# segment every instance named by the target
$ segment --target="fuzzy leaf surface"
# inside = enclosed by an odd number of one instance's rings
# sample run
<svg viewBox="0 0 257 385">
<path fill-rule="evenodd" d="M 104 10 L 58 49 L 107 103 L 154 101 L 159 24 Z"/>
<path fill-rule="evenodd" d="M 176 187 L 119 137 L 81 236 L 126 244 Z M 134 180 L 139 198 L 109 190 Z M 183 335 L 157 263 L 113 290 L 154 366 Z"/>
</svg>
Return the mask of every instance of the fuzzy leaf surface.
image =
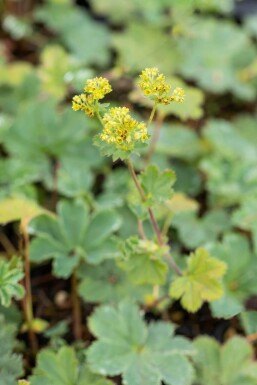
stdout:
<svg viewBox="0 0 257 385">
<path fill-rule="evenodd" d="M 193 370 L 186 356 L 193 353 L 190 343 L 185 338 L 173 336 L 174 326 L 163 322 L 153 323 L 148 327 L 143 320 L 137 307 L 127 302 L 122 302 L 117 309 L 106 305 L 98 308 L 90 318 L 89 323 L 90 331 L 99 339 L 91 345 L 87 352 L 87 356 L 89 364 L 93 371 L 100 373 L 110 375 L 115 375 L 122 374 L 123 380 L 123 384 L 132 385 L 160 385 L 162 380 L 168 385 L 182 385 L 191 384 L 193 375 Z"/>
<path fill-rule="evenodd" d="M 1 342 L 0 353 L 0 381 L 1 385 L 17 385 L 17 380 L 23 373 L 22 364 L 22 360 L 21 356 L 12 352 L 15 342 L 15 328 L 13 324 L 8 324 L 4 321 L 3 317 L 0 317 L 0 338 Z"/>
<path fill-rule="evenodd" d="M 232 233 L 225 235 L 222 242 L 210 243 L 207 247 L 211 254 L 216 256 L 218 259 L 227 264 L 228 267 L 223 279 L 224 287 L 224 297 L 217 301 L 211 302 L 211 309 L 216 317 L 220 317 L 229 318 L 241 312 L 244 306 L 243 304 L 250 296 L 255 294 L 257 289 L 256 277 L 257 271 L 257 260 L 256 255 L 251 252 L 249 244 L 246 238 L 241 235 Z"/>
<path fill-rule="evenodd" d="M 84 259 L 91 263 L 96 264 L 104 260 L 117 257 L 118 253 L 116 238 L 112 237 L 113 232 L 117 231 L 121 224 L 120 218 L 114 210 L 104 210 L 93 215 L 89 214 L 89 207 L 80 201 L 72 202 L 64 201 L 60 201 L 57 208 L 58 217 L 54 218 L 45 215 L 38 218 L 31 223 L 30 230 L 38 236 L 31 241 L 30 252 L 31 261 L 39 262 L 53 258 L 53 268 L 55 275 L 68 278 L 81 259 Z"/>
<path fill-rule="evenodd" d="M 207 250 L 203 248 L 198 248 L 195 252 L 190 254 L 187 261 L 187 268 L 181 277 L 176 278 L 171 285 L 170 292 L 171 297 L 177 299 L 181 298 L 182 307 L 191 312 L 195 312 L 200 308 L 204 301 L 212 301 L 223 296 L 223 288 L 220 279 L 224 274 L 226 270 L 226 264 L 210 256 Z"/>
<path fill-rule="evenodd" d="M 174 172 L 170 170 L 166 170 L 161 173 L 155 165 L 151 165 L 140 175 L 140 179 L 142 187 L 146 196 L 147 202 L 146 202 L 149 207 L 156 203 L 160 203 L 166 201 L 164 200 L 170 199 L 173 193 L 172 187 L 176 180 L 176 176 Z"/>
<path fill-rule="evenodd" d="M 11 303 L 12 298 L 21 299 L 24 295 L 24 287 L 18 282 L 22 279 L 24 275 L 23 270 L 23 266 L 21 262 L 18 258 L 14 257 L 8 262 L 0 258 L 0 303 L 4 306 L 8 307 Z"/>
<path fill-rule="evenodd" d="M 96 374 L 91 373 L 85 365 L 80 365 L 76 357 L 74 349 L 70 347 L 64 346 L 56 353 L 48 349 L 42 351 L 38 354 L 37 365 L 30 379 L 32 385 L 104 385 L 112 385 L 112 382 Z"/>
<path fill-rule="evenodd" d="M 196 368 L 197 385 L 215 385 L 219 384 L 226 385 L 237 385 L 241 384 L 248 385 L 255 385 L 257 377 L 257 365 L 253 361 L 253 351 L 251 346 L 245 339 L 236 336 L 232 338 L 221 347 L 216 341 L 209 337 L 199 337 L 194 341 L 194 345 L 197 350 L 197 354 L 193 358 Z"/>
</svg>

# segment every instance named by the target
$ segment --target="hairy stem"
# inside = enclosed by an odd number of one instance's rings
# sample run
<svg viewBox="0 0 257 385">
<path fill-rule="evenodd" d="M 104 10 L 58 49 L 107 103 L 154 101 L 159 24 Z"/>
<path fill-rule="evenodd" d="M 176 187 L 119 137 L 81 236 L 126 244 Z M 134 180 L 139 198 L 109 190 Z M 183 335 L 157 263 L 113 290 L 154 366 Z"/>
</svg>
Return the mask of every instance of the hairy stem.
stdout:
<svg viewBox="0 0 257 385">
<path fill-rule="evenodd" d="M 159 227 L 153 212 L 151 208 L 148 208 L 148 211 L 150 219 L 152 226 L 157 238 L 158 243 L 160 246 L 164 246 L 165 244 L 164 240 L 163 240 L 161 231 Z M 146 202 L 146 198 L 144 192 L 138 179 L 130 159 L 128 159 L 127 162 L 128 168 L 137 189 L 140 195 L 142 202 Z M 166 253 L 166 258 L 169 263 L 176 273 L 178 275 L 182 275 L 182 273 L 176 263 L 172 257 L 169 253 Z"/>
<path fill-rule="evenodd" d="M 81 321 L 82 317 L 81 312 L 81 305 L 80 300 L 78 296 L 78 282 L 77 277 L 76 270 L 75 270 L 72 275 L 71 280 L 71 292 L 72 298 L 73 318 L 73 331 L 75 339 L 82 339 L 82 326 Z"/>
<path fill-rule="evenodd" d="M 155 102 L 150 115 L 147 125 L 147 127 L 148 129 L 154 117 L 156 111 L 157 105 L 159 103 Z"/>
<path fill-rule="evenodd" d="M 33 311 L 32 299 L 31 280 L 30 271 L 29 246 L 29 236 L 27 230 L 27 221 L 21 221 L 20 230 L 22 235 L 23 241 L 24 268 L 25 275 L 24 279 L 25 295 L 23 301 L 23 305 L 24 315 L 27 323 L 29 340 L 33 355 L 36 355 L 38 348 L 38 344 L 37 339 L 35 333 L 33 329 L 33 318 L 34 320 Z"/>
<path fill-rule="evenodd" d="M 144 231 L 143 224 L 142 220 L 138 220 L 138 230 L 140 235 L 143 240 L 147 240 L 147 239 L 146 235 Z"/>
<path fill-rule="evenodd" d="M 5 234 L 6 233 L 0 232 L 0 242 L 1 244 L 5 250 L 8 256 L 11 257 L 13 255 L 17 255 L 18 253 L 17 251 L 9 239 Z"/>
<path fill-rule="evenodd" d="M 102 117 L 101 116 L 98 110 L 96 111 L 96 115 L 102 126 L 104 126 Z"/>
<path fill-rule="evenodd" d="M 155 151 L 156 146 L 159 138 L 161 128 L 163 121 L 163 115 L 157 114 L 155 127 L 154 128 L 149 147 L 148 151 L 145 157 L 145 164 L 146 166 L 149 164 L 152 157 Z"/>
</svg>

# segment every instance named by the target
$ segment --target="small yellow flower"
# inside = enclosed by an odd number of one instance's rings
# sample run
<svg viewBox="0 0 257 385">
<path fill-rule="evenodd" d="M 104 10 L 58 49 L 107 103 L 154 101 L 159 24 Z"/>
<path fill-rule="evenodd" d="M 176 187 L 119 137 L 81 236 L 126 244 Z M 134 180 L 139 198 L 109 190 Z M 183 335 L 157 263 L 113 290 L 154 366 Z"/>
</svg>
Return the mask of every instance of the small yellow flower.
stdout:
<svg viewBox="0 0 257 385">
<path fill-rule="evenodd" d="M 18 385 L 30 385 L 30 382 L 27 381 L 23 379 L 24 380 L 18 380 Z"/>
<path fill-rule="evenodd" d="M 172 101 L 180 102 L 184 102 L 185 98 L 185 92 L 182 88 L 178 87 L 176 87 L 173 92 L 173 93 L 171 97 L 173 99 Z"/>
<path fill-rule="evenodd" d="M 92 96 L 93 95 L 80 94 L 82 95 L 77 95 L 73 97 L 72 102 L 72 109 L 75 111 L 82 110 L 87 115 L 91 117 L 93 117 L 95 113 L 95 102 Z"/>
<path fill-rule="evenodd" d="M 93 99 L 98 100 L 102 99 L 107 94 L 111 92 L 112 90 L 111 86 L 106 78 L 100 77 L 95 77 L 97 78 L 87 80 L 85 88 L 84 87 L 85 92 L 92 94 Z"/>
<path fill-rule="evenodd" d="M 115 107 L 110 109 L 108 113 L 105 114 L 103 118 L 103 124 L 104 126 L 103 131 L 100 135 L 100 139 L 110 144 L 115 144 L 117 148 L 127 151 L 133 149 L 137 141 L 145 142 L 149 137 L 146 126 L 144 122 L 138 122 L 129 115 L 129 109 L 125 107 Z"/>
<path fill-rule="evenodd" d="M 138 82 L 139 87 L 141 88 L 145 96 L 149 96 L 153 98 L 156 103 L 163 104 L 169 104 L 174 101 L 179 102 L 183 102 L 185 93 L 182 89 L 177 87 L 171 96 L 170 93 L 171 88 L 166 82 L 165 76 L 159 72 L 158 68 L 145 68 L 140 75 L 140 79 Z"/>
</svg>

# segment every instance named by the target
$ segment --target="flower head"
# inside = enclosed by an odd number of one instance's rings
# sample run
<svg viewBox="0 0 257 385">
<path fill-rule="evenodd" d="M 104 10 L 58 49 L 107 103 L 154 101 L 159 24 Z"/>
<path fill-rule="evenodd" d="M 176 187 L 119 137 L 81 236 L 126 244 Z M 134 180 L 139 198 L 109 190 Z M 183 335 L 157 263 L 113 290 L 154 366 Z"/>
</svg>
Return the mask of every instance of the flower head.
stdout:
<svg viewBox="0 0 257 385">
<path fill-rule="evenodd" d="M 139 86 L 142 90 L 145 96 L 149 96 L 153 98 L 156 103 L 163 104 L 169 104 L 174 101 L 179 102 L 184 102 L 184 91 L 180 88 L 177 87 L 171 96 L 170 93 L 171 88 L 166 82 L 165 76 L 159 72 L 158 68 L 145 68 L 140 75 L 140 79 L 138 83 Z"/>
<path fill-rule="evenodd" d="M 129 115 L 129 109 L 125 107 L 114 107 L 109 110 L 109 112 L 104 115 L 103 120 L 103 124 L 104 126 L 103 131 L 100 135 L 100 139 L 110 144 L 115 144 L 116 148 L 127 151 L 128 150 L 132 150 L 138 141 L 145 142 L 149 137 L 145 123 L 141 122 L 138 122 Z"/>
<path fill-rule="evenodd" d="M 82 95 L 77 95 L 73 97 L 72 102 L 72 109 L 75 111 L 81 110 L 81 111 L 85 112 L 85 114 L 91 117 L 93 117 L 95 113 L 95 102 L 92 96 L 93 95 L 80 94 Z"/>
<path fill-rule="evenodd" d="M 184 102 L 185 98 L 185 92 L 182 88 L 178 87 L 177 86 L 174 90 L 172 95 L 171 96 L 172 101 L 179 102 Z"/>
<path fill-rule="evenodd" d="M 89 93 L 92 95 L 93 99 L 98 100 L 102 99 L 107 94 L 111 92 L 112 90 L 111 86 L 106 78 L 101 77 L 97 77 L 92 79 L 87 80 L 86 85 L 84 88 L 85 92 Z"/>
<path fill-rule="evenodd" d="M 106 78 L 97 77 L 92 79 L 87 80 L 86 84 L 84 88 L 85 93 L 78 95 L 74 96 L 72 102 L 72 107 L 74 111 L 82 110 L 87 115 L 92 118 L 99 109 L 99 105 L 98 101 L 104 97 L 108 93 L 112 91 L 111 86 Z"/>
<path fill-rule="evenodd" d="M 22 379 L 24 380 L 18 380 L 18 385 L 30 385 L 30 383 L 26 380 Z"/>
</svg>

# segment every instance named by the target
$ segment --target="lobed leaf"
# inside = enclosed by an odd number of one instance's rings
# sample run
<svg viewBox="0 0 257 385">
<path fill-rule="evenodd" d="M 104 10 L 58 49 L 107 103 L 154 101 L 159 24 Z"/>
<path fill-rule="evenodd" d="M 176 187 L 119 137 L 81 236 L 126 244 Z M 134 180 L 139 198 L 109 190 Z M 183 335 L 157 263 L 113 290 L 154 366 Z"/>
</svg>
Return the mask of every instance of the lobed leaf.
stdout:
<svg viewBox="0 0 257 385">
<path fill-rule="evenodd" d="M 223 293 L 222 285 L 220 279 L 224 274 L 226 270 L 226 264 L 210 256 L 207 250 L 203 248 L 198 248 L 195 252 L 190 254 L 187 261 L 187 268 L 181 277 L 175 278 L 170 288 L 170 296 L 176 299 L 181 298 L 181 303 L 185 309 L 191 312 L 195 312 L 200 308 L 204 301 L 213 301 L 222 297 Z"/>
</svg>

